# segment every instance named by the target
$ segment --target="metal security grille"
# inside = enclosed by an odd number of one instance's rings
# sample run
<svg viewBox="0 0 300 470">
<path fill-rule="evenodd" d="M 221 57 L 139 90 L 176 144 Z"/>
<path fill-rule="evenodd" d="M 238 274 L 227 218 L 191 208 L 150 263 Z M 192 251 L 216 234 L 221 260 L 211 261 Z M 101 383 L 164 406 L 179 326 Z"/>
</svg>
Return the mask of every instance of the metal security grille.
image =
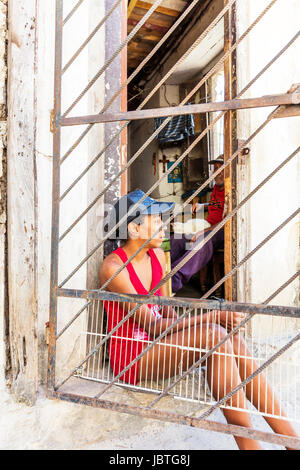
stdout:
<svg viewBox="0 0 300 470">
<path fill-rule="evenodd" d="M 170 371 L 170 364 L 164 363 L 163 378 L 159 379 L 147 363 L 147 374 L 144 379 L 139 377 L 137 385 L 128 385 L 119 378 L 114 383 L 132 389 L 161 395 L 167 387 L 169 396 L 205 405 L 213 405 L 220 400 L 221 385 L 218 386 L 218 395 L 214 398 L 207 372 L 207 358 L 182 379 L 179 379 L 185 371 L 182 360 L 177 374 L 173 377 Z M 273 417 L 275 416 L 300 422 L 300 416 L 297 404 L 299 400 L 299 351 L 294 344 L 289 353 L 279 356 L 277 360 L 264 370 L 264 380 L 272 386 L 279 398 L 280 406 L 276 408 L 275 398 L 273 395 L 271 409 L 267 409 L 267 398 L 264 407 L 261 403 L 257 408 L 251 408 L 250 413 Z M 237 350 L 225 351 L 220 351 L 219 354 L 235 359 L 237 363 L 244 361 L 248 358 L 243 351 L 241 345 L 243 341 L 247 344 L 253 372 L 264 364 L 273 354 L 279 350 L 293 338 L 297 322 L 282 316 L 275 321 L 272 315 L 270 319 L 271 325 L 267 337 L 253 336 L 243 328 L 238 330 L 235 339 Z M 108 357 L 108 346 L 107 341 L 104 346 L 95 352 L 77 372 L 76 376 L 84 379 L 96 381 L 103 384 L 111 384 L 115 379 Z M 99 300 L 93 300 L 87 309 L 85 323 L 88 328 L 88 319 L 91 318 L 90 329 L 83 330 L 81 346 L 81 357 L 85 356 L 87 343 L 89 350 L 93 350 L 99 342 L 105 338 L 109 332 L 104 323 L 104 315 L 100 315 L 104 304 Z M 221 326 L 218 311 L 199 308 L 187 309 L 187 307 L 179 307 L 175 302 L 174 308 L 178 316 L 185 310 L 185 318 L 189 320 L 195 316 L 200 316 L 200 329 L 205 337 L 209 334 L 208 324 L 201 324 L 202 313 L 210 313 L 214 319 L 213 327 L 216 331 Z M 201 353 L 202 357 L 210 351 L 206 347 L 198 348 L 181 344 L 173 344 L 169 347 L 178 348 L 178 354 L 183 355 L 193 354 L 193 363 Z M 109 301 L 115 312 L 124 307 L 125 302 L 115 301 Z M 162 339 L 158 343 L 160 356 L 164 358 L 166 346 Z M 239 409 L 239 404 L 233 406 L 232 399 L 220 406 L 232 409 Z M 253 404 L 253 382 L 249 382 L 251 390 L 249 400 Z M 126 335 L 122 339 L 124 348 L 129 347 Z M 144 338 L 144 347 L 150 347 L 152 342 Z M 227 311 L 228 323 L 233 312 Z M 260 321 L 261 314 L 255 318 Z M 175 326 L 173 332 L 178 333 Z M 260 374 L 257 380 L 262 380 Z M 118 339 L 117 335 L 111 338 Z M 218 376 L 222 375 L 219 369 Z M 283 411 L 283 407 L 286 411 L 286 416 Z"/>
<path fill-rule="evenodd" d="M 243 410 L 236 398 L 243 389 L 251 403 L 258 380 L 265 380 L 276 388 L 282 408 L 272 396 L 272 409 L 266 409 L 261 400 L 253 412 L 265 416 L 300 421 L 299 409 L 297 405 L 299 390 L 297 379 L 299 368 L 299 333 L 297 326 L 300 315 L 300 308 L 268 305 L 275 296 L 300 276 L 298 270 L 262 304 L 256 305 L 206 299 L 272 238 L 291 221 L 299 217 L 299 208 L 286 216 L 285 220 L 240 261 L 212 288 L 199 300 L 175 298 L 158 298 L 152 295 L 194 255 L 193 249 L 145 298 L 126 296 L 105 292 L 108 285 L 148 243 L 149 238 L 100 289 L 90 289 L 76 284 L 76 274 L 97 257 L 105 242 L 126 217 L 122 218 L 116 226 L 88 251 L 69 273 L 59 265 L 61 250 L 69 243 L 69 236 L 80 237 L 79 225 L 91 212 L 115 182 L 119 181 L 137 159 L 143 159 L 142 153 L 174 116 L 196 113 L 221 112 L 195 139 L 170 168 L 146 191 L 144 196 L 127 214 L 132 214 L 141 202 L 188 156 L 190 152 L 228 112 L 235 110 L 277 106 L 267 118 L 225 161 L 164 223 L 165 227 L 220 173 L 231 166 L 253 140 L 274 119 L 299 114 L 300 85 L 293 85 L 287 93 L 256 98 L 242 98 L 246 91 L 299 39 L 299 32 L 279 51 L 233 99 L 218 103 L 188 104 L 193 96 L 232 56 L 240 44 L 251 32 L 278 0 L 272 0 L 253 22 L 226 51 L 177 107 L 142 110 L 155 93 L 224 16 L 232 12 L 237 0 L 229 0 L 222 10 L 182 57 L 155 86 L 135 111 L 118 113 L 108 111 L 114 102 L 198 3 L 198 0 L 191 2 L 168 31 L 136 69 L 121 85 L 118 91 L 94 114 L 70 117 L 69 115 L 88 93 L 163 1 L 157 0 L 108 60 L 98 70 L 66 109 L 62 110 L 62 78 L 121 3 L 121 0 L 114 2 L 97 25 L 63 66 L 63 30 L 76 12 L 84 6 L 84 0 L 79 1 L 64 18 L 63 13 L 63 0 L 56 0 L 55 99 L 51 123 L 53 134 L 53 195 L 49 343 L 48 388 L 49 396 L 72 401 L 220 431 L 300 448 L 300 440 L 213 422 L 205 420 L 217 407 Z M 204 348 L 188 347 L 178 344 L 173 345 L 183 357 L 193 355 L 192 365 L 184 363 L 184 358 L 175 376 L 171 376 L 167 361 L 162 380 L 147 368 L 147 375 L 134 386 L 125 384 L 121 379 L 126 369 L 114 376 L 109 363 L 107 351 L 116 331 L 143 306 L 150 303 L 172 308 L 178 313 L 178 320 L 158 337 L 144 340 L 144 350 L 135 362 L 154 347 L 161 347 L 162 354 L 166 354 L 165 335 L 171 331 L 175 332 L 180 319 L 201 316 L 204 312 L 210 314 L 216 333 L 200 324 L 203 335 L 212 335 L 215 340 Z M 113 177 L 105 181 L 103 187 L 72 222 L 61 229 L 61 206 L 76 190 L 80 191 L 80 184 L 103 159 L 109 147 L 116 142 L 132 120 L 167 117 L 159 127 Z M 61 192 L 61 181 L 65 163 L 89 136 L 95 126 L 103 126 L 113 122 L 120 123 L 116 131 L 86 166 L 82 165 L 80 172 Z M 222 356 L 230 363 L 239 365 L 241 383 L 233 384 L 230 392 L 219 387 L 214 396 L 207 375 L 208 361 L 219 364 Z M 199 250 L 220 230 L 233 219 L 240 209 L 289 162 L 299 154 L 300 146 L 289 155 L 282 155 L 282 162 L 242 200 L 238 202 L 204 240 L 200 240 L 195 247 Z M 180 416 L 153 407 L 165 396 L 198 404 L 202 413 L 198 416 Z M 136 407 L 113 400 L 110 395 L 115 385 L 150 394 L 151 400 L 147 407 Z M 134 301 L 135 305 L 119 322 L 118 326 L 108 332 L 104 304 L 109 301 L 117 309 L 127 306 Z M 219 312 L 227 311 L 228 319 L 233 312 L 245 312 L 247 317 L 224 337 L 216 335 L 220 328 Z M 250 321 L 266 315 L 271 319 L 267 338 L 253 337 L 247 327 Z M 74 367 L 65 367 L 64 343 L 71 342 L 74 356 Z M 79 129 L 74 141 L 70 140 L 66 149 L 62 149 L 62 132 L 75 128 Z M 72 330 L 78 324 L 81 331 L 80 345 L 72 341 Z M 60 314 L 63 302 L 67 302 L 67 309 L 73 312 L 68 322 Z M 242 373 L 240 364 L 254 364 Z M 236 349 L 229 349 L 229 341 L 237 345 Z M 84 382 L 92 385 L 90 389 L 82 387 Z M 248 346 L 247 355 L 243 349 L 244 344 Z"/>
</svg>

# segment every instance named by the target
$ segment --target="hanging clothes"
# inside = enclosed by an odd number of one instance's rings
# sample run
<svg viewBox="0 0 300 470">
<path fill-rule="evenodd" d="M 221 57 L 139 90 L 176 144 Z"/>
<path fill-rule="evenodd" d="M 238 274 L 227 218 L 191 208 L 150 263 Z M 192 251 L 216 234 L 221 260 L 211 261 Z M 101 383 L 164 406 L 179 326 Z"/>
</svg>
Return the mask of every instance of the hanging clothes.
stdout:
<svg viewBox="0 0 300 470">
<path fill-rule="evenodd" d="M 191 114 L 186 115 L 174 116 L 166 126 L 159 133 L 157 137 L 160 143 L 174 142 L 182 140 L 190 136 L 194 135 L 194 116 Z M 162 117 L 163 118 L 155 118 L 155 130 L 157 130 L 166 118 Z"/>
</svg>

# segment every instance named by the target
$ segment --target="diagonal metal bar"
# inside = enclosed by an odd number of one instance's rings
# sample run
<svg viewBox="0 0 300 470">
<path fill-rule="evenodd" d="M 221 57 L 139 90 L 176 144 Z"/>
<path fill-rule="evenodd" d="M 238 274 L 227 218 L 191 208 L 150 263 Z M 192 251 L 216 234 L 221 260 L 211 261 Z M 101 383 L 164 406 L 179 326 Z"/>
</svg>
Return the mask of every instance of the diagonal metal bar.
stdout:
<svg viewBox="0 0 300 470">
<path fill-rule="evenodd" d="M 157 183 L 155 183 L 151 189 L 147 191 L 143 197 L 131 208 L 128 212 L 102 240 L 97 244 L 95 248 L 91 250 L 88 254 L 70 274 L 59 286 L 60 289 L 77 271 L 98 249 L 114 232 L 116 228 L 120 226 L 127 218 L 130 214 L 134 212 L 137 208 L 144 200 L 153 190 L 160 182 L 164 178 L 160 178 Z M 190 196 L 182 207 L 183 208 L 202 190 L 225 168 L 233 161 L 243 148 L 245 148 L 254 137 L 269 123 L 272 118 L 271 114 L 265 121 L 235 153 L 232 157 L 225 162 L 216 172 L 215 171 L 207 181 Z M 180 162 L 186 156 L 187 152 L 186 150 L 178 159 L 163 176 L 169 174 Z M 189 148 L 188 151 L 192 148 L 199 142 L 202 137 L 202 132 Z M 161 226 L 165 226 L 180 213 L 175 211 L 174 215 L 166 222 Z M 137 251 L 134 256 L 149 242 L 149 238 Z M 152 235 L 151 239 L 159 232 L 158 228 L 154 235 Z M 207 128 L 208 129 L 211 127 L 213 123 Z"/>
<path fill-rule="evenodd" d="M 149 61 L 165 42 L 168 38 L 177 28 L 191 11 L 199 2 L 199 0 L 193 0 L 191 4 L 183 11 L 179 17 L 163 37 L 149 53 L 146 57 L 138 66 L 134 71 L 122 85 L 118 91 L 113 96 L 100 112 L 101 113 L 105 112 L 109 108 L 112 103 L 117 97 L 128 85 L 138 74 Z"/>
<path fill-rule="evenodd" d="M 63 27 L 67 22 L 73 15 L 77 10 L 83 2 L 85 0 L 79 0 L 77 3 L 66 17 L 63 21 Z"/>
<path fill-rule="evenodd" d="M 78 49 L 67 63 L 63 68 L 62 71 L 62 76 L 78 56 L 81 52 L 95 35 L 117 7 L 121 2 L 123 0 L 117 0 L 115 4 L 113 6 L 105 16 L 97 25 L 87 38 Z"/>
<path fill-rule="evenodd" d="M 56 348 L 57 318 L 57 298 L 56 289 L 58 281 L 59 261 L 58 257 L 59 229 L 59 221 L 60 217 L 59 202 L 56 195 L 60 193 L 60 170 L 61 142 L 61 127 L 54 125 L 53 142 L 53 160 L 52 199 L 51 236 L 51 260 L 50 273 L 49 326 L 50 326 L 49 333 L 48 365 L 47 384 L 48 389 L 53 389 L 55 382 L 55 374 L 56 362 L 55 364 Z M 62 56 L 63 34 L 62 18 L 63 12 L 63 0 L 56 0 L 55 13 L 56 17 L 55 28 L 55 61 L 54 84 L 54 112 L 59 115 L 61 111 L 61 78 Z"/>
<path fill-rule="evenodd" d="M 283 284 L 264 302 L 263 305 L 267 305 L 268 304 L 280 293 L 300 275 L 300 270 L 299 270 L 292 276 Z"/>
<path fill-rule="evenodd" d="M 213 405 L 198 418 L 200 419 L 204 419 L 208 417 L 214 410 L 218 408 L 234 395 L 236 393 L 244 387 L 250 382 L 265 369 L 279 357 L 295 344 L 300 338 L 300 333 L 299 333 L 275 353 L 253 373 L 242 382 L 230 392 L 216 403 Z"/>
<path fill-rule="evenodd" d="M 73 376 L 76 371 L 91 357 L 97 352 L 104 343 L 108 341 L 111 336 L 131 317 L 132 317 L 137 310 L 142 306 L 137 303 L 135 307 L 108 333 L 105 337 L 101 339 L 99 343 L 95 346 L 93 350 L 90 351 L 82 361 L 73 368 L 69 375 L 59 382 L 53 389 L 58 390 L 69 378 Z M 171 329 L 175 327 L 179 323 L 183 317 L 182 314 L 169 328 Z"/>
<path fill-rule="evenodd" d="M 150 408 L 156 404 L 162 398 L 174 387 L 183 379 L 189 374 L 196 368 L 198 367 L 206 360 L 222 345 L 236 333 L 243 326 L 249 321 L 253 318 L 256 313 L 252 313 L 247 317 L 243 320 L 220 341 L 217 345 L 212 348 L 201 358 L 197 361 L 186 371 L 176 380 L 165 389 L 156 399 L 152 401 L 148 408 Z M 290 278 L 265 301 L 262 305 L 266 305 L 268 303 L 274 298 L 288 285 L 295 280 L 295 278 L 299 276 L 300 271 L 298 271 Z"/>
<path fill-rule="evenodd" d="M 143 302 L 140 301 L 109 333 L 96 345 L 94 349 L 90 351 L 82 361 L 73 368 L 69 375 L 59 382 L 53 389 L 58 390 L 77 370 L 79 368 L 91 357 L 95 354 L 106 341 L 108 341 L 111 336 L 138 310 Z M 291 282 L 296 277 L 294 276 L 282 286 L 276 292 L 273 296 L 269 297 L 268 301 L 269 301 Z M 180 317 L 170 326 L 174 328 L 181 319 Z M 220 304 L 218 309 L 222 310 L 222 306 Z M 142 296 L 147 299 L 151 296 Z M 300 274 L 298 272 L 296 275 Z M 254 313 L 250 315 L 254 315 Z M 241 323 L 245 321 L 243 320 Z"/>
<path fill-rule="evenodd" d="M 298 32 L 281 50 L 279 53 L 274 56 L 271 60 L 243 89 L 237 96 L 238 97 L 242 96 L 266 71 L 270 67 L 276 62 L 279 58 L 298 38 L 300 33 Z M 222 113 L 211 123 L 211 127 L 217 123 L 226 113 Z M 126 267 L 129 262 L 133 259 L 136 254 L 134 254 L 124 265 L 116 274 L 117 276 L 122 269 Z M 183 208 L 188 204 L 189 204 L 196 194 L 194 193 L 186 202 L 182 207 Z M 178 212 L 162 226 L 166 226 L 179 212 Z M 202 137 L 210 130 L 208 128 L 203 132 Z M 142 249 L 151 239 L 150 237 L 145 244 L 140 248 Z M 218 174 L 214 174 L 215 177 Z M 109 282 L 113 279 L 111 278 Z"/>
<path fill-rule="evenodd" d="M 195 250 L 200 250 L 220 229 L 224 227 L 224 226 L 238 211 L 242 207 L 250 200 L 252 196 L 258 192 L 261 188 L 263 186 L 276 174 L 276 170 L 274 170 L 241 201 L 217 226 L 213 229 L 206 238 L 196 245 L 197 242 L 195 242 Z M 165 276 L 155 288 L 158 289 L 169 279 L 188 261 L 194 256 L 195 252 L 193 249 L 172 271 Z M 234 155 L 227 160 L 227 162 L 232 161 L 234 156 L 238 156 L 239 150 Z M 300 147 L 298 147 L 293 154 L 299 153 Z M 269 122 L 270 116 L 272 120 L 272 115 L 271 114 L 267 120 Z"/>
<path fill-rule="evenodd" d="M 127 164 L 123 168 L 108 184 L 91 203 L 61 236 L 60 242 L 69 232 L 93 206 L 103 195 L 109 188 L 129 167 L 169 122 L 170 122 L 171 118 L 167 118 L 161 125 L 133 156 Z M 269 10 L 277 0 L 273 0 L 256 19 L 238 40 L 222 57 L 215 65 L 195 87 L 181 103 L 180 105 L 185 105 L 198 90 L 215 72 L 219 70 L 229 55 L 236 49 L 238 45 L 250 32 L 260 20 Z M 97 160 L 103 152 L 102 150 L 88 167 L 72 184 L 64 193 L 61 199 L 72 189 L 86 172 Z M 206 134 L 201 134 L 191 145 L 184 154 L 186 155 L 201 139 Z M 151 189 L 148 194 L 156 188 L 161 181 L 161 180 L 167 176 L 174 168 L 173 166 L 169 172 L 165 173 L 159 181 Z M 207 131 L 214 125 L 216 121 L 213 121 Z M 177 164 L 179 164 L 181 160 L 177 160 Z M 219 119 L 223 116 L 219 116 Z M 207 30 L 205 30 L 204 35 Z M 239 96 L 241 96 L 240 92 Z"/>
<path fill-rule="evenodd" d="M 229 219 L 233 217 L 238 210 L 273 176 L 277 173 L 277 168 L 255 188 L 229 215 L 220 223 L 200 245 L 199 249 L 222 227 Z M 192 252 L 180 263 L 153 288 L 149 293 L 150 296 L 159 289 L 166 281 L 168 279 L 184 265 L 184 264 L 196 253 Z M 124 323 L 130 316 L 134 314 L 139 307 L 137 304 L 124 318 L 122 322 L 120 322 L 119 326 L 116 326 L 114 330 L 118 329 L 120 325 Z M 105 341 L 106 337 L 96 347 L 94 351 L 86 358 L 85 358 L 84 362 L 93 354 L 98 350 Z M 65 379 L 63 383 L 74 374 L 73 370 L 69 377 Z M 299 147 L 294 153 L 299 153 L 300 147 Z M 245 145 L 249 144 L 246 141 Z M 63 385 L 60 382 L 59 386 Z M 251 315 L 248 319 L 252 318 Z M 81 365 L 76 368 L 81 367 L 82 363 Z M 230 161 L 228 159 L 227 163 Z M 104 287 L 103 285 L 101 291 Z M 123 373 L 120 374 L 123 375 Z"/>
<path fill-rule="evenodd" d="M 200 298 L 204 299 L 208 298 L 219 286 L 220 286 L 230 277 L 246 262 L 261 248 L 274 236 L 292 220 L 295 216 L 299 214 L 300 208 L 295 211 L 286 219 L 270 234 L 252 250 L 228 273 L 221 279 L 207 292 Z"/>
<path fill-rule="evenodd" d="M 248 145 L 251 140 L 267 125 L 270 120 L 270 116 L 250 137 L 235 153 L 232 157 L 225 162 L 222 166 L 211 175 L 212 176 L 196 190 L 177 211 L 174 211 L 173 215 L 169 217 L 153 235 L 146 240 L 136 252 L 129 258 L 127 262 L 123 264 L 109 280 L 107 280 L 100 290 L 104 290 L 107 286 L 127 265 L 149 242 L 151 240 L 158 234 L 162 227 L 164 227 L 170 223 L 177 215 L 181 213 L 184 208 L 192 201 L 194 197 L 198 195 L 211 181 L 229 165 L 240 152 L 244 148 Z M 114 229 L 107 235 L 108 239 Z M 163 281 L 163 282 L 167 281 L 166 276 Z M 174 273 L 174 269 L 172 273 Z"/>
<path fill-rule="evenodd" d="M 278 59 L 298 38 L 300 34 L 300 30 L 296 34 L 271 60 L 248 84 L 244 90 L 237 96 L 242 96 L 242 94 L 246 92 L 246 90 L 250 88 L 253 83 L 264 74 L 266 70 L 272 66 Z M 121 127 L 118 133 L 116 133 L 107 145 L 94 159 L 84 171 L 76 180 L 76 183 L 71 186 L 67 191 L 71 190 L 72 188 L 81 178 L 97 161 L 104 153 L 109 146 L 113 143 L 115 139 L 119 136 L 120 132 L 126 128 L 129 123 L 127 123 Z M 74 145 L 65 155 L 61 160 L 61 164 L 65 160 L 72 151 L 88 132 L 93 125 L 91 124 L 84 132 L 79 139 Z M 68 193 L 64 194 L 61 199 Z"/>
<path fill-rule="evenodd" d="M 177 381 L 169 386 L 158 398 L 151 403 L 149 407 L 151 407 L 165 395 L 178 383 L 195 368 L 197 367 L 213 354 L 217 349 L 231 337 L 241 329 L 245 324 L 251 320 L 256 313 L 252 313 L 244 319 L 224 338 L 217 345 L 212 348 L 196 363 L 190 367 L 188 371 L 183 374 L 184 375 L 179 376 Z M 113 379 L 102 391 L 95 396 L 95 398 L 99 398 L 101 396 L 125 373 L 139 360 L 150 350 L 175 327 L 172 325 L 169 327 L 154 340 L 132 361 L 115 377 Z M 286 282 L 280 289 L 281 290 L 286 287 L 286 285 L 294 280 L 295 275 Z M 262 304 L 265 304 L 277 294 L 278 290 L 269 298 Z M 188 314 L 194 309 L 192 308 L 183 314 L 180 318 L 181 319 Z"/>
<path fill-rule="evenodd" d="M 119 378 L 137 362 L 150 350 L 174 328 L 179 322 L 180 321 L 194 309 L 189 309 L 188 311 L 179 316 L 177 320 L 173 324 L 168 327 L 144 349 L 141 353 L 122 370 L 118 375 L 114 377 L 110 383 L 100 392 L 96 395 L 95 394 L 95 398 L 98 398 L 104 394 L 113 384 L 117 382 Z"/>
<path fill-rule="evenodd" d="M 209 33 L 211 30 L 224 15 L 228 10 L 237 0 L 230 0 L 230 1 L 217 16 L 213 21 L 204 31 L 199 37 L 197 41 L 201 42 Z M 68 157 L 89 131 L 93 126 L 91 123 L 80 136 L 66 153 L 61 160 L 61 164 Z M 193 50 L 193 46 L 186 52 L 173 67 L 173 71 L 180 65 Z M 153 91 L 151 91 L 147 98 L 138 106 L 138 110 L 143 108 L 146 103 L 153 95 Z M 113 138 L 109 144 L 110 145 L 117 136 L 127 127 L 129 123 L 125 123 L 122 127 L 116 134 Z M 105 111 L 111 103 L 110 101 L 100 112 L 100 113 Z M 162 80 L 158 83 L 163 84 L 167 78 L 162 78 Z M 102 154 L 102 152 L 99 153 Z"/>
<path fill-rule="evenodd" d="M 94 398 L 98 398 L 112 386 L 125 372 L 150 350 L 152 349 L 159 340 L 166 336 L 169 331 L 174 328 L 173 325 L 167 329 L 146 348 L 125 368 L 98 394 Z M 233 330 L 226 337 L 223 341 L 224 342 L 230 337 L 237 332 L 239 328 L 240 328 L 256 314 L 252 314 L 247 317 Z M 219 343 L 219 344 L 210 350 L 206 355 L 208 357 L 213 354 L 213 352 L 223 343 Z M 173 383 L 172 386 L 168 387 L 165 392 L 164 395 L 168 393 L 169 389 L 173 388 Z M 182 374 L 178 380 L 178 382 L 184 378 Z M 186 313 L 180 317 L 182 319 L 186 314 Z M 203 356 L 202 361 L 205 360 Z"/>
<path fill-rule="evenodd" d="M 56 336 L 56 340 L 66 331 L 81 314 L 81 313 L 85 311 L 88 306 L 93 302 L 89 301 L 75 314 L 72 318 L 62 329 Z"/>
<path fill-rule="evenodd" d="M 62 200 L 68 193 L 98 160 L 104 154 L 106 150 L 116 139 L 120 134 L 128 125 L 130 121 L 124 124 L 108 143 L 96 156 L 64 193 L 59 200 Z M 105 190 L 119 178 L 153 140 L 158 134 L 168 123 L 170 119 L 162 123 L 158 130 L 149 138 L 139 151 L 134 154 L 133 156 L 122 169 L 107 186 Z M 212 28 L 220 18 L 224 15 L 224 11 L 228 9 L 229 5 L 227 5 L 218 16 L 213 23 L 209 25 L 203 33 L 199 36 L 198 41 L 200 42 L 208 35 Z M 71 148 L 64 156 L 61 161 L 62 164 L 67 157 L 81 141 L 93 126 L 93 124 L 90 124 Z M 187 55 L 192 52 L 193 48 L 191 47 L 187 53 L 177 62 L 173 68 L 175 70 Z M 187 103 L 190 98 L 198 89 L 195 88 L 188 96 L 188 97 L 181 102 L 181 106 Z M 140 106 L 136 109 L 141 110 L 153 94 L 152 91 Z M 224 60 L 221 60 L 214 66 L 213 73 L 221 67 L 225 60 L 225 57 Z M 209 72 L 200 83 L 199 87 L 213 74 Z M 98 196 L 93 203 L 97 202 L 101 195 Z M 158 83 L 162 84 L 165 80 L 164 78 Z M 102 110 L 103 113 L 107 108 L 104 107 Z M 233 2 L 237 0 L 232 0 Z M 229 56 L 230 51 L 228 51 Z"/>
<path fill-rule="evenodd" d="M 148 19 L 156 9 L 162 2 L 164 0 L 156 0 L 156 1 L 131 32 L 114 53 L 111 57 L 104 65 L 95 75 L 88 84 L 68 108 L 63 115 L 63 117 L 66 117 L 82 98 L 96 81 L 97 81 L 104 72 L 110 65 L 119 54 L 135 35 Z"/>
</svg>

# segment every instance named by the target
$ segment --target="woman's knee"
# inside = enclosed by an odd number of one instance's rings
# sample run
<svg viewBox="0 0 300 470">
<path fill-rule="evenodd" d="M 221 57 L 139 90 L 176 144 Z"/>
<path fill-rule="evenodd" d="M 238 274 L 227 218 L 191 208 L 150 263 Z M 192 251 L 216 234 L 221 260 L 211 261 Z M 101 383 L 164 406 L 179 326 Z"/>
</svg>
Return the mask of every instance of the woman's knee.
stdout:
<svg viewBox="0 0 300 470">
<path fill-rule="evenodd" d="M 228 334 L 228 333 L 225 328 L 219 325 L 215 324 L 208 324 L 208 346 L 212 347 L 216 346 L 219 342 L 223 341 Z M 230 338 L 220 345 L 220 349 L 232 349 L 232 345 L 231 340 Z"/>
<path fill-rule="evenodd" d="M 235 353 L 245 356 L 251 356 L 250 350 L 248 348 L 246 343 L 244 339 L 240 334 L 241 333 L 236 333 L 238 334 L 233 335 L 232 340 L 233 349 Z"/>
</svg>

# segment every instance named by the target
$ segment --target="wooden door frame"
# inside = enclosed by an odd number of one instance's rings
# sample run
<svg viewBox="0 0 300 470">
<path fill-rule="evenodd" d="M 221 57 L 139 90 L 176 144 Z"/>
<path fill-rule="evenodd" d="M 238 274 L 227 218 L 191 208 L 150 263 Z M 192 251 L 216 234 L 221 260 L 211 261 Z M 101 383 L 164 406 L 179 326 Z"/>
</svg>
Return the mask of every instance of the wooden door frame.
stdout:
<svg viewBox="0 0 300 470">
<path fill-rule="evenodd" d="M 237 263 L 237 217 L 235 216 L 225 224 L 224 231 L 224 264 L 225 274 L 229 272 Z M 236 111 L 228 111 L 224 117 L 224 161 L 228 160 L 233 153 L 237 150 L 237 115 Z M 225 100 L 229 100 L 235 98 L 237 93 L 236 60 L 236 50 L 226 60 L 224 64 L 225 94 Z M 229 212 L 236 207 L 236 194 L 237 174 L 236 159 L 225 170 L 224 178 L 225 194 L 225 201 Z M 234 4 L 225 15 L 224 20 L 224 54 L 228 51 L 236 41 L 236 9 Z M 235 274 L 225 282 L 225 296 L 226 300 L 237 301 L 237 276 Z M 224 6 L 228 4 L 229 0 L 224 0 Z"/>
</svg>

